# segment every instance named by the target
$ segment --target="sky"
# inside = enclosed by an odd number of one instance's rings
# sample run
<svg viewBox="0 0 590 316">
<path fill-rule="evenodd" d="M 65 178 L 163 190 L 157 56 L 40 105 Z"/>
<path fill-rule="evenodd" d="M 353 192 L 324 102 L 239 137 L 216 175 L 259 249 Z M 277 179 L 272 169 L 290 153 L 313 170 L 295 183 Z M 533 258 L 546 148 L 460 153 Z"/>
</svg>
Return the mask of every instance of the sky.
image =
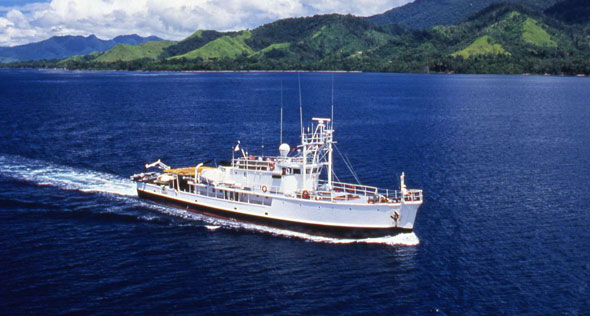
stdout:
<svg viewBox="0 0 590 316">
<path fill-rule="evenodd" d="M 331 13 L 350 14 L 361 16 L 374 15 L 405 4 L 414 0 L 188 0 L 0 0 L 0 46 L 14 46 L 43 40 L 52 36 L 75 35 L 86 35 L 94 34 L 101 39 L 109 39 L 119 35 L 136 34 L 143 36 L 155 35 L 168 40 L 181 40 L 199 29 L 211 29 L 221 31 L 251 29 L 278 19 Z"/>
</svg>

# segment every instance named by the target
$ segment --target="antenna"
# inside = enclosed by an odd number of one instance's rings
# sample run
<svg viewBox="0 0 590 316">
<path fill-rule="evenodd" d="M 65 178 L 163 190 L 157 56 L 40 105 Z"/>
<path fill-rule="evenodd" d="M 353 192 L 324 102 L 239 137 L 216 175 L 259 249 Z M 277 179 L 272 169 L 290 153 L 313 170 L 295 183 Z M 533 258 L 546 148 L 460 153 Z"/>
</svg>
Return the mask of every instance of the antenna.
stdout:
<svg viewBox="0 0 590 316">
<path fill-rule="evenodd" d="M 264 157 L 264 131 L 261 136 L 261 156 Z"/>
<path fill-rule="evenodd" d="M 304 132 L 302 120 L 302 102 L 301 89 L 300 74 L 298 71 L 298 76 L 299 92 L 299 96 L 300 114 L 300 128 L 302 140 L 302 144 L 303 142 L 303 138 Z"/>
<path fill-rule="evenodd" d="M 332 179 L 335 175 L 333 169 L 333 146 L 332 148 L 333 143 L 332 139 L 333 135 L 331 134 L 329 137 L 330 143 L 329 141 L 328 158 L 328 169 L 327 173 L 328 187 L 330 191 L 332 188 Z M 331 114 L 330 127 L 333 133 L 334 127 L 333 128 L 334 123 L 334 73 L 332 73 L 331 82 Z"/>
<path fill-rule="evenodd" d="M 281 79 L 281 100 L 280 117 L 280 145 L 283 143 L 282 138 L 283 126 L 283 82 Z"/>
<path fill-rule="evenodd" d="M 331 122 L 332 128 L 333 130 L 334 120 L 334 75 L 332 72 L 331 84 L 332 82 L 331 89 Z"/>
</svg>

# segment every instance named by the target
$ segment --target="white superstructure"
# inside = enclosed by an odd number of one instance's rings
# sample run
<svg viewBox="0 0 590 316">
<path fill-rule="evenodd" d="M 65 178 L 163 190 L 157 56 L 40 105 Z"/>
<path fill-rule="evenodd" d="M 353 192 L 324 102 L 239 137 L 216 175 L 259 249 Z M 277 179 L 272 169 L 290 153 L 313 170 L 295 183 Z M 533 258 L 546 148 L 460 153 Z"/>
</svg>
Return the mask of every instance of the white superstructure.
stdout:
<svg viewBox="0 0 590 316">
<path fill-rule="evenodd" d="M 404 182 L 404 173 L 400 176 L 400 190 L 385 190 L 363 185 L 337 182 L 333 180 L 333 158 L 334 132 L 330 118 L 313 118 L 311 128 L 306 132 L 302 129 L 301 144 L 292 150 L 288 144 L 280 144 L 279 156 L 267 157 L 249 155 L 237 144 L 231 162 L 215 167 L 199 165 L 195 167 L 173 169 L 159 161 L 145 167 L 160 167 L 164 171 L 138 174 L 131 177 L 136 183 L 139 196 L 174 204 L 194 211 L 219 214 L 231 218 L 249 221 L 259 221 L 265 224 L 285 226 L 297 230 L 352 236 L 389 234 L 395 230 L 408 231 L 413 229 L 417 211 L 423 200 L 422 190 L 407 189 Z M 325 179 L 319 179 L 323 173 Z"/>
</svg>

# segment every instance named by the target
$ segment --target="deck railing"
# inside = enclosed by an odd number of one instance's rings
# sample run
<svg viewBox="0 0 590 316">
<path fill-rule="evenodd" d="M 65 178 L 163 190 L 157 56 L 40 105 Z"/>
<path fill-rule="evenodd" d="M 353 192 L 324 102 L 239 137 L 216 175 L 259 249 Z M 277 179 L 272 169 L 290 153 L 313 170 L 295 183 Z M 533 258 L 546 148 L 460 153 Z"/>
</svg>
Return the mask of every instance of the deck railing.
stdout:
<svg viewBox="0 0 590 316">
<path fill-rule="evenodd" d="M 422 201 L 423 197 L 423 191 L 414 189 L 407 190 L 405 195 L 399 190 L 378 189 L 378 195 L 385 197 L 391 201 L 398 202 L 402 200 L 407 201 Z"/>
<path fill-rule="evenodd" d="M 254 170 L 262 170 L 264 171 L 269 170 L 273 170 L 275 165 L 275 162 L 271 160 L 262 160 L 252 159 L 238 158 L 233 160 L 233 166 L 234 166 L 241 169 Z"/>
<path fill-rule="evenodd" d="M 343 183 L 339 182 L 332 182 L 332 186 L 333 190 L 338 191 L 354 194 L 368 196 L 379 196 L 384 197 L 389 200 L 398 202 L 402 200 L 409 201 L 422 201 L 423 195 L 423 190 L 407 190 L 405 196 L 398 190 L 381 189 L 376 187 L 356 184 Z M 327 184 L 327 181 L 321 180 L 318 182 L 321 184 Z"/>
<path fill-rule="evenodd" d="M 338 182 L 332 181 L 332 189 L 336 191 L 346 192 L 349 193 L 361 195 L 374 195 L 378 194 L 378 188 L 371 186 L 367 186 L 363 185 L 353 184 Z M 319 180 L 319 184 L 327 184 L 327 180 Z"/>
<path fill-rule="evenodd" d="M 381 189 L 371 186 L 338 182 L 332 181 L 332 190 L 337 193 L 341 192 L 343 194 L 331 194 L 330 191 L 323 191 L 303 190 L 294 192 L 294 196 L 307 199 L 326 200 L 355 199 L 355 194 L 357 199 L 361 196 L 367 197 L 367 201 L 374 203 L 386 203 L 406 201 L 423 201 L 423 190 L 408 189 L 404 195 L 400 190 Z M 226 188 L 230 190 L 242 190 L 252 192 L 249 194 L 255 194 L 259 193 L 268 194 L 284 194 L 281 190 L 280 186 L 264 185 L 255 185 L 251 186 L 247 185 L 238 187 L 230 186 L 225 187 L 222 183 L 220 189 Z M 327 180 L 318 180 L 319 184 L 323 185 L 327 184 Z M 269 163 L 265 161 L 255 161 L 259 163 Z M 195 183 L 190 183 L 191 187 Z"/>
</svg>

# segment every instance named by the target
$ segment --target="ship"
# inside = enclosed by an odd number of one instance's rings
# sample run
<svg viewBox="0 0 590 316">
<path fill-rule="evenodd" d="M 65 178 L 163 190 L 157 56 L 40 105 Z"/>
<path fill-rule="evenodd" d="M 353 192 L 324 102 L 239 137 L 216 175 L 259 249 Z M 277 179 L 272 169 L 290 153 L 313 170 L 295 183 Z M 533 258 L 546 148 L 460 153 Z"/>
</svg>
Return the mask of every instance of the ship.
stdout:
<svg viewBox="0 0 590 316">
<path fill-rule="evenodd" d="M 386 236 L 413 231 L 418 210 L 423 202 L 423 191 L 418 189 L 408 189 L 405 184 L 405 174 L 401 172 L 399 189 L 383 189 L 372 186 L 334 181 L 333 161 L 335 144 L 332 118 L 312 118 L 310 128 L 301 129 L 300 144 L 292 148 L 288 143 L 280 143 L 277 156 L 253 156 L 243 149 L 239 141 L 233 147 L 231 160 L 211 166 L 206 162 L 189 167 L 173 168 L 159 160 L 145 165 L 145 171 L 130 177 L 135 182 L 138 196 L 147 199 L 207 215 L 317 235 L 356 238 Z M 160 169 L 155 171 L 149 171 L 154 168 Z"/>
</svg>

